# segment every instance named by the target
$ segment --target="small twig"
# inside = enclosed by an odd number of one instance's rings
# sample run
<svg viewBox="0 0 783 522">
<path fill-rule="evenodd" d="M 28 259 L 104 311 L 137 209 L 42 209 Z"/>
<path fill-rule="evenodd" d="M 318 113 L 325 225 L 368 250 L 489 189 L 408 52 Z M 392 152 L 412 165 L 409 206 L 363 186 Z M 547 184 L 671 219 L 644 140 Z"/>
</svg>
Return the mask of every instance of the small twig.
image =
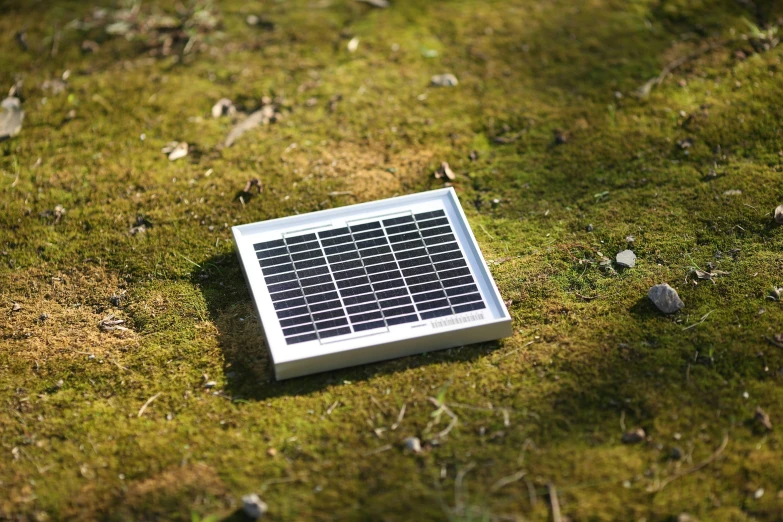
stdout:
<svg viewBox="0 0 783 522">
<path fill-rule="evenodd" d="M 778 342 L 774 339 L 769 337 L 765 337 L 766 340 L 771 344 L 779 348 L 783 348 L 783 343 Z"/>
<path fill-rule="evenodd" d="M 653 87 L 660 85 L 666 77 L 683 65 L 703 55 L 724 44 L 726 42 L 720 41 L 721 42 L 712 43 L 705 47 L 683 57 L 677 59 L 671 62 L 663 68 L 659 75 L 650 79 L 638 89 L 638 93 L 641 97 L 645 97 L 649 95 Z"/>
<path fill-rule="evenodd" d="M 442 438 L 448 435 L 453 428 L 457 425 L 458 418 L 454 412 L 450 410 L 447 406 L 431 396 L 427 399 L 438 408 L 434 414 L 436 420 L 427 427 L 437 423 L 441 412 L 444 413 L 451 418 L 449 425 L 435 436 L 438 438 Z"/>
<path fill-rule="evenodd" d="M 665 479 L 658 484 L 658 486 L 651 490 L 654 492 L 659 492 L 665 488 L 669 484 L 675 480 L 689 474 L 693 473 L 702 469 L 716 460 L 726 448 L 729 440 L 728 434 L 725 434 L 721 444 L 712 455 L 698 464 L 688 469 L 675 474 Z"/>
<path fill-rule="evenodd" d="M 484 224 L 479 224 L 479 226 L 482 230 L 490 239 L 495 240 L 495 237 L 491 235 L 483 225 Z"/>
<path fill-rule="evenodd" d="M 339 403 L 339 401 L 335 401 L 328 409 L 327 408 L 326 415 L 331 415 L 332 412 L 338 407 Z"/>
<path fill-rule="evenodd" d="M 507 485 L 511 484 L 520 480 L 527 475 L 526 470 L 521 470 L 509 476 L 501 478 L 491 486 L 490 491 L 495 492 Z"/>
<path fill-rule="evenodd" d="M 547 486 L 548 490 L 552 514 L 552 522 L 562 522 L 562 518 L 560 510 L 560 506 L 556 488 L 554 484 L 550 483 Z"/>
<path fill-rule="evenodd" d="M 272 479 L 267 481 L 262 484 L 261 489 L 264 492 L 268 486 L 272 485 L 289 483 L 298 480 L 296 477 L 288 477 L 290 478 L 278 479 Z"/>
<path fill-rule="evenodd" d="M 378 408 L 383 414 L 384 416 L 388 414 L 387 413 L 386 409 L 374 396 L 370 395 L 371 400 Z"/>
<path fill-rule="evenodd" d="M 528 477 L 524 477 L 524 481 L 528 490 L 530 504 L 533 509 L 537 504 L 537 494 L 534 486 L 532 482 Z"/>
<path fill-rule="evenodd" d="M 406 404 L 404 403 L 398 415 L 396 422 L 392 425 L 390 429 L 393 431 L 400 425 L 404 417 L 406 409 Z"/>
<path fill-rule="evenodd" d="M 178 253 L 178 255 L 195 266 L 199 268 L 203 268 L 199 264 L 193 261 L 187 257 L 183 255 Z"/>
<path fill-rule="evenodd" d="M 109 358 L 107 359 L 121 369 L 125 370 L 126 371 L 130 371 L 130 369 L 124 366 L 120 365 L 117 361 L 112 358 Z"/>
<path fill-rule="evenodd" d="M 463 509 L 463 484 L 465 475 L 471 470 L 475 467 L 475 462 L 471 462 L 457 473 L 455 480 L 455 510 L 459 512 Z"/>
<path fill-rule="evenodd" d="M 42 475 L 49 470 L 51 466 L 46 466 L 42 467 L 22 448 L 18 448 L 21 453 L 35 466 L 38 473 Z"/>
<path fill-rule="evenodd" d="M 522 349 L 534 343 L 534 341 L 532 340 L 519 347 L 501 356 L 500 359 L 504 359 L 512 355 Z"/>
<path fill-rule="evenodd" d="M 699 321 L 688 326 L 682 328 L 683 331 L 690 329 L 701 324 L 708 318 L 710 314 L 714 312 L 716 310 L 711 310 L 703 316 L 701 318 Z"/>
<path fill-rule="evenodd" d="M 148 399 L 140 409 L 137 415 L 140 418 L 144 413 L 149 405 L 159 397 L 162 393 L 161 391 Z"/>
<path fill-rule="evenodd" d="M 346 195 L 351 195 L 355 194 L 351 191 L 333 191 L 328 193 L 328 196 L 333 197 L 341 196 Z"/>
<path fill-rule="evenodd" d="M 389 450 L 393 448 L 392 444 L 387 444 L 365 453 L 364 454 L 365 457 L 375 455 Z"/>
</svg>

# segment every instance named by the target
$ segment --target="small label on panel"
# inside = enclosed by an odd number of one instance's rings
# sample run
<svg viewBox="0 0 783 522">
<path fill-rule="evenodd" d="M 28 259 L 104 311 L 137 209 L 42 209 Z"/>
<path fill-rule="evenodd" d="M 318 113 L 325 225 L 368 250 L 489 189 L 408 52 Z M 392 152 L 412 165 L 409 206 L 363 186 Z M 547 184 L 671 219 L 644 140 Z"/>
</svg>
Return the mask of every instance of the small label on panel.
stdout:
<svg viewBox="0 0 783 522">
<path fill-rule="evenodd" d="M 469 314 L 452 316 L 432 321 L 431 324 L 433 328 L 438 328 L 477 321 L 484 319 L 484 313 L 471 313 Z"/>
</svg>

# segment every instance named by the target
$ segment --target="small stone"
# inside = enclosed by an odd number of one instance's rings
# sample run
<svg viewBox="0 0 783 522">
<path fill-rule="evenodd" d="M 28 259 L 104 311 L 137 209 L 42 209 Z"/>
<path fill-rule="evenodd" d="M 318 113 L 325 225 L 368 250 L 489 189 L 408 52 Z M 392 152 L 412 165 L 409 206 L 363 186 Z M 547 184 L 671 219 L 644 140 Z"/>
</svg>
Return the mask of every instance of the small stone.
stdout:
<svg viewBox="0 0 783 522">
<path fill-rule="evenodd" d="M 452 74 L 448 73 L 444 74 L 435 75 L 431 77 L 431 85 L 439 87 L 453 87 L 459 84 L 457 78 Z"/>
<path fill-rule="evenodd" d="M 592 232 L 594 229 L 594 228 L 593 224 L 588 224 L 586 228 L 587 233 L 588 232 Z"/>
<path fill-rule="evenodd" d="M 12 96 L 0 101 L 0 141 L 16 136 L 21 130 L 25 112 L 21 109 L 21 102 L 19 98 Z"/>
<path fill-rule="evenodd" d="M 11 311 L 14 312 L 20 311 L 22 308 L 22 306 L 18 303 L 13 301 Z"/>
<path fill-rule="evenodd" d="M 47 313 L 43 313 L 39 315 L 38 320 L 38 321 L 42 323 L 49 319 L 49 315 Z"/>
<path fill-rule="evenodd" d="M 758 488 L 754 493 L 754 499 L 758 500 L 758 499 L 762 498 L 765 492 L 764 488 Z"/>
<path fill-rule="evenodd" d="M 774 219 L 777 224 L 783 225 L 783 205 L 780 205 L 775 209 L 774 214 Z"/>
<path fill-rule="evenodd" d="M 275 457 L 277 454 L 277 450 L 274 448 L 269 448 L 267 451 L 267 455 L 271 457 Z"/>
<path fill-rule="evenodd" d="M 678 461 L 682 459 L 683 455 L 682 449 L 676 446 L 672 448 L 671 453 L 670 455 L 672 460 L 676 460 Z"/>
<path fill-rule="evenodd" d="M 115 294 L 116 295 L 112 295 L 109 299 L 109 302 L 115 307 L 120 307 L 122 303 L 122 299 L 123 297 L 124 296 Z"/>
<path fill-rule="evenodd" d="M 268 510 L 267 504 L 261 500 L 257 494 L 249 494 L 242 497 L 243 511 L 247 516 L 254 520 L 258 520 L 266 514 Z"/>
<path fill-rule="evenodd" d="M 216 385 L 217 387 L 217 382 L 215 381 L 210 381 L 212 380 L 208 381 L 204 384 L 204 386 L 205 388 L 210 389 L 215 387 Z"/>
<path fill-rule="evenodd" d="M 680 513 L 677 518 L 677 522 L 698 522 L 698 519 L 687 513 Z"/>
<path fill-rule="evenodd" d="M 742 190 L 732 189 L 730 190 L 728 190 L 723 193 L 724 196 L 738 196 L 742 194 Z"/>
<path fill-rule="evenodd" d="M 421 442 L 419 438 L 415 437 L 409 437 L 403 440 L 403 444 L 404 448 L 415 453 L 421 453 Z"/>
<path fill-rule="evenodd" d="M 632 235 L 628 235 L 625 239 L 627 243 L 632 244 L 635 242 L 635 237 Z"/>
<path fill-rule="evenodd" d="M 632 430 L 623 434 L 621 441 L 626 444 L 636 444 L 643 441 L 646 437 L 646 433 L 643 429 L 639 427 Z"/>
<path fill-rule="evenodd" d="M 358 48 L 359 44 L 359 39 L 358 37 L 354 37 L 348 42 L 347 47 L 347 49 L 350 53 L 354 53 Z"/>
<path fill-rule="evenodd" d="M 648 297 L 655 305 L 659 310 L 666 314 L 674 313 L 684 307 L 684 303 L 680 298 L 676 290 L 667 284 L 663 283 L 653 286 L 648 292 Z"/>
<path fill-rule="evenodd" d="M 226 98 L 220 98 L 212 108 L 211 112 L 213 118 L 217 119 L 223 116 L 230 116 L 236 113 L 236 109 L 233 103 L 230 99 Z"/>
<path fill-rule="evenodd" d="M 59 379 L 55 384 L 55 386 L 57 389 L 61 389 L 64 385 L 64 381 L 63 379 Z"/>
<path fill-rule="evenodd" d="M 61 219 L 66 213 L 66 209 L 61 205 L 57 204 L 59 205 L 56 205 L 52 212 L 53 217 L 55 218 L 55 223 L 58 223 Z"/>
<path fill-rule="evenodd" d="M 175 161 L 182 158 L 186 157 L 188 155 L 189 149 L 188 143 L 184 142 L 181 142 L 176 144 L 168 154 L 168 159 L 171 161 Z"/>
<path fill-rule="evenodd" d="M 454 173 L 450 168 L 448 163 L 444 161 L 441 165 L 439 169 L 434 174 L 436 179 L 440 179 L 445 178 L 450 181 L 453 181 L 456 177 Z"/>
<path fill-rule="evenodd" d="M 762 425 L 766 430 L 771 431 L 773 427 L 769 416 L 760 406 L 756 408 L 754 417 L 755 421 Z"/>
<path fill-rule="evenodd" d="M 625 250 L 616 254 L 616 262 L 619 266 L 627 268 L 631 268 L 635 266 L 636 256 L 633 251 L 629 250 Z"/>
</svg>

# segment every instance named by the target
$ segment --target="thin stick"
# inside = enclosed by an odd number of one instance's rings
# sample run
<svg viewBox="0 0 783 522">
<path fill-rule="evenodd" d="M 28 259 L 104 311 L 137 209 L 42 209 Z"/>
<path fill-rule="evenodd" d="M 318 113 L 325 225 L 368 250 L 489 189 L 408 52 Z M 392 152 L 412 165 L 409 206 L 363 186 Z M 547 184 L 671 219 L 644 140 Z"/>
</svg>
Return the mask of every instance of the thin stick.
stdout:
<svg viewBox="0 0 783 522">
<path fill-rule="evenodd" d="M 490 239 L 494 240 L 495 238 L 495 237 L 491 235 L 483 225 L 484 224 L 479 224 L 479 226 L 482 230 Z"/>
<path fill-rule="evenodd" d="M 537 504 L 537 494 L 534 486 L 532 482 L 528 477 L 524 477 L 524 481 L 527 487 L 528 491 L 531 508 L 534 508 Z"/>
<path fill-rule="evenodd" d="M 504 359 L 512 355 L 522 349 L 534 343 L 533 339 L 520 347 L 513 350 L 501 356 L 500 359 Z"/>
<path fill-rule="evenodd" d="M 652 490 L 654 492 L 659 492 L 665 488 L 669 484 L 675 480 L 689 474 L 693 473 L 702 469 L 716 460 L 726 448 L 729 440 L 728 434 L 725 434 L 721 444 L 712 455 L 698 464 L 684 471 L 675 474 L 662 481 L 657 487 Z"/>
<path fill-rule="evenodd" d="M 140 418 L 144 413 L 149 405 L 159 397 L 162 393 L 161 391 L 148 399 L 140 409 L 137 415 Z"/>
<path fill-rule="evenodd" d="M 701 317 L 700 321 L 697 322 L 693 324 L 682 328 L 683 331 L 692 328 L 701 324 L 716 310 L 711 310 L 703 316 Z"/>
<path fill-rule="evenodd" d="M 716 43 L 712 43 L 705 47 L 685 56 L 671 62 L 663 68 L 659 75 L 649 80 L 639 88 L 638 92 L 640 96 L 644 97 L 648 96 L 653 87 L 660 85 L 666 77 L 668 77 L 672 72 L 686 63 L 703 55 L 724 44 L 725 42 L 721 41 Z"/>
<path fill-rule="evenodd" d="M 339 401 L 335 401 L 328 409 L 327 408 L 326 415 L 331 415 L 332 412 L 338 407 L 339 403 Z"/>
<path fill-rule="evenodd" d="M 178 253 L 178 255 L 195 266 L 199 268 L 203 268 L 199 264 L 193 261 L 187 257 L 183 255 Z"/>
<path fill-rule="evenodd" d="M 783 343 L 778 342 L 774 339 L 769 337 L 765 337 L 766 340 L 771 344 L 779 348 L 783 348 Z"/>
<path fill-rule="evenodd" d="M 460 511 L 463 509 L 463 490 L 464 492 L 463 484 L 465 475 L 471 470 L 475 467 L 475 462 L 471 462 L 457 473 L 455 480 L 455 510 Z"/>
<path fill-rule="evenodd" d="M 552 522 L 562 522 L 562 519 L 560 510 L 560 506 L 556 488 L 554 484 L 550 483 L 547 485 L 548 489 L 549 495 L 552 514 Z"/>
<path fill-rule="evenodd" d="M 386 444 L 368 452 L 364 453 L 364 457 L 369 456 L 375 455 L 389 450 L 393 447 L 392 446 L 391 444 Z"/>
<path fill-rule="evenodd" d="M 507 485 L 511 484 L 520 480 L 527 475 L 526 470 L 521 470 L 511 475 L 500 479 L 490 488 L 490 492 L 495 492 Z"/>
<path fill-rule="evenodd" d="M 375 397 L 371 395 L 370 398 L 373 403 L 377 406 L 384 416 L 388 414 L 386 410 L 383 406 Z"/>
<path fill-rule="evenodd" d="M 406 409 L 406 404 L 404 403 L 398 415 L 396 422 L 392 425 L 390 429 L 393 431 L 400 425 L 404 417 Z"/>
</svg>

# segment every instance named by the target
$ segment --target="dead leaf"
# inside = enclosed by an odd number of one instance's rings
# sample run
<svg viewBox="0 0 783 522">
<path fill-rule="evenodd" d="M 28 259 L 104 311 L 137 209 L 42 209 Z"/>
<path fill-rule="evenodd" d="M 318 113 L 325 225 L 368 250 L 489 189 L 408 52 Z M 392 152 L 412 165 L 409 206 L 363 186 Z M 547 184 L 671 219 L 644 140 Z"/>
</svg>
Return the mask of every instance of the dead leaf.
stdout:
<svg viewBox="0 0 783 522">
<path fill-rule="evenodd" d="M 254 178 L 247 181 L 245 186 L 243 192 L 250 193 L 253 188 L 255 188 L 259 194 L 262 192 L 263 188 L 262 184 L 258 178 Z"/>
<path fill-rule="evenodd" d="M 231 129 L 224 142 L 224 147 L 230 147 L 237 139 L 250 130 L 260 125 L 264 125 L 276 121 L 279 115 L 274 105 L 265 105 L 260 109 L 254 112 L 242 121 L 238 123 Z"/>
<path fill-rule="evenodd" d="M 756 408 L 754 417 L 755 421 L 760 424 L 769 431 L 773 429 L 771 421 L 769 416 L 760 406 Z"/>
<path fill-rule="evenodd" d="M 440 179 L 445 178 L 449 180 L 449 181 L 453 181 L 456 177 L 454 173 L 450 168 L 447 162 L 443 161 L 439 169 L 434 174 L 436 179 Z"/>
<path fill-rule="evenodd" d="M 112 313 L 102 320 L 99 324 L 99 328 L 103 331 L 125 331 L 129 329 L 123 326 L 124 320 L 120 319 L 116 319 Z"/>
</svg>

